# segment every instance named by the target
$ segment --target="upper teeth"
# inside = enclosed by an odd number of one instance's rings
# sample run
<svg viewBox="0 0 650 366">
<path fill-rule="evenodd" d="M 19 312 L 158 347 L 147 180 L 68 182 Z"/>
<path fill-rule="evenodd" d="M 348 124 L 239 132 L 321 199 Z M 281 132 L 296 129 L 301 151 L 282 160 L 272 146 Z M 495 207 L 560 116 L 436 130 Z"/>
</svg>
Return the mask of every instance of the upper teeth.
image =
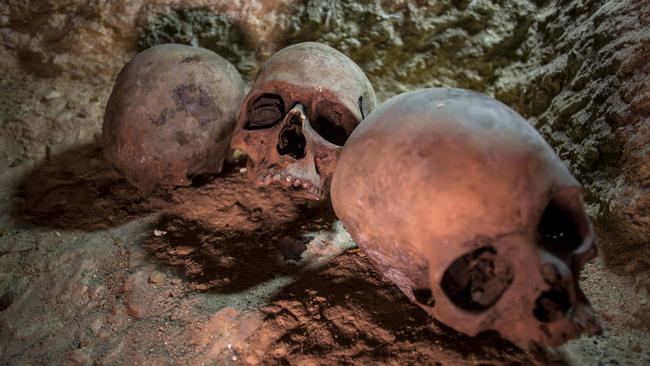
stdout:
<svg viewBox="0 0 650 366">
<path fill-rule="evenodd" d="M 320 197 L 320 190 L 316 187 L 309 181 L 303 181 L 302 179 L 295 177 L 291 175 L 280 172 L 268 171 L 270 172 L 265 172 L 258 175 L 255 181 L 256 184 L 260 186 L 267 186 L 272 183 L 280 183 L 287 187 L 293 186 L 294 187 L 303 189 L 313 196 Z"/>
</svg>

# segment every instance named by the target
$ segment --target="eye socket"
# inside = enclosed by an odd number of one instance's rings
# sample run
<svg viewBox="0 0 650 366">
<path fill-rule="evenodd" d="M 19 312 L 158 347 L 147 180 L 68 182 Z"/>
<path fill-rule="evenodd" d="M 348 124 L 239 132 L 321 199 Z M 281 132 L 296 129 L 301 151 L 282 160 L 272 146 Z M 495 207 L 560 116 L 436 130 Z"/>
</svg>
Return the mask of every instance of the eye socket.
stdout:
<svg viewBox="0 0 650 366">
<path fill-rule="evenodd" d="M 551 253 L 561 257 L 565 257 L 579 248 L 583 241 L 583 237 L 580 232 L 579 222 L 571 210 L 555 200 L 551 200 L 545 209 L 538 225 L 538 232 L 541 246 Z"/>
<path fill-rule="evenodd" d="M 244 127 L 244 129 L 250 130 L 263 129 L 271 127 L 281 120 L 285 114 L 284 102 L 280 96 L 275 94 L 264 94 L 259 97 L 251 104 L 247 114 L 248 119 Z"/>
<path fill-rule="evenodd" d="M 311 128 L 327 141 L 338 146 L 343 146 L 347 140 L 352 130 L 358 123 L 354 117 L 344 108 L 329 102 L 324 101 L 319 103 L 316 109 L 314 118 L 310 121 Z"/>
<path fill-rule="evenodd" d="M 477 312 L 485 310 L 495 304 L 514 280 L 514 272 L 508 260 L 499 254 L 493 246 L 483 246 L 459 257 L 448 267 L 443 276 L 441 286 L 444 292 L 455 305 L 465 310 Z"/>
</svg>

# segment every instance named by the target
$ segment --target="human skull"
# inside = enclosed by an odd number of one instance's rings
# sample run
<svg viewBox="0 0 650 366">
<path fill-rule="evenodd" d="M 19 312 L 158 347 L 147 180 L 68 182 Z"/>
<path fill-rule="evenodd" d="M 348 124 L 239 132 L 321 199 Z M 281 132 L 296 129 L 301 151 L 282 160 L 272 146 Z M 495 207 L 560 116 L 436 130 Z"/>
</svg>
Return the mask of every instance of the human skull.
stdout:
<svg viewBox="0 0 650 366">
<path fill-rule="evenodd" d="M 495 330 L 521 348 L 528 348 L 533 344 L 558 345 L 583 332 L 593 334 L 601 330 L 577 281 L 582 266 L 596 255 L 594 231 L 584 209 L 581 186 L 539 134 L 519 115 L 503 104 L 482 94 L 458 89 L 432 88 L 399 95 L 379 107 L 357 127 L 345 145 L 332 180 L 332 202 L 336 213 L 359 245 L 387 276 L 415 303 L 444 323 L 472 337 L 482 331 Z"/>
<path fill-rule="evenodd" d="M 193 176 L 206 173 L 220 173 L 228 150 L 240 103 L 244 95 L 243 82 L 240 75 L 234 66 L 216 53 L 201 48 L 172 44 L 167 44 L 150 48 L 136 55 L 119 74 L 106 107 L 102 133 L 103 146 L 106 157 L 131 184 L 144 191 L 149 191 L 157 187 L 168 187 L 189 185 Z"/>
<path fill-rule="evenodd" d="M 232 142 L 232 147 L 244 151 L 248 156 L 247 171 L 250 178 L 258 185 L 277 183 L 302 191 L 309 198 L 319 200 L 326 194 L 341 149 L 347 138 L 360 121 L 373 109 L 376 103 L 374 91 L 363 71 L 349 58 L 333 48 L 319 43 L 308 42 L 290 46 L 274 54 L 262 67 L 255 80 L 254 85 L 242 104 L 236 130 Z"/>
</svg>

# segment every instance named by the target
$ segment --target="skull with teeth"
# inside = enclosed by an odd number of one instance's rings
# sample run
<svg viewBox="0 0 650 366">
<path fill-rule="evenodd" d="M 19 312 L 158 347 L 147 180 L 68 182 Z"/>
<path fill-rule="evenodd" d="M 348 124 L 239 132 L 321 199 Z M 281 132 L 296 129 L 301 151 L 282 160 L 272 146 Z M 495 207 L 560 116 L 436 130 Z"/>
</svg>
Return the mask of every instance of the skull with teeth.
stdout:
<svg viewBox="0 0 650 366">
<path fill-rule="evenodd" d="M 258 185 L 268 185 L 272 183 L 279 183 L 303 192 L 311 199 L 320 199 L 325 195 L 341 149 L 347 138 L 360 121 L 374 108 L 376 102 L 373 88 L 362 70 L 349 58 L 331 47 L 317 43 L 308 42 L 290 46 L 274 54 L 262 67 L 255 80 L 254 85 L 242 104 L 240 115 L 231 146 L 248 154 L 248 175 Z"/>
<path fill-rule="evenodd" d="M 584 264 L 596 255 L 594 232 L 584 208 L 581 187 L 540 135 L 520 116 L 504 105 L 484 95 L 458 89 L 426 89 L 394 97 L 376 110 L 355 129 L 342 153 L 332 180 L 332 201 L 335 211 L 353 237 L 388 278 L 397 284 L 409 299 L 447 325 L 472 336 L 482 331 L 495 330 L 520 347 L 527 348 L 533 344 L 558 345 L 583 332 L 595 334 L 600 330 L 586 298 L 578 286 L 578 275 Z"/>
</svg>

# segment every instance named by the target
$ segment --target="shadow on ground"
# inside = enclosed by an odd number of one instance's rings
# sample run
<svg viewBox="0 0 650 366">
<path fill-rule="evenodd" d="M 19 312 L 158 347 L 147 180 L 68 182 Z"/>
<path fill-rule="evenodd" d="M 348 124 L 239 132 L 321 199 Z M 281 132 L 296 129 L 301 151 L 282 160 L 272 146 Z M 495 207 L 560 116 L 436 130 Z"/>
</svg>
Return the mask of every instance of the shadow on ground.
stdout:
<svg viewBox="0 0 650 366">
<path fill-rule="evenodd" d="M 142 195 L 114 170 L 110 164 L 103 156 L 100 144 L 96 142 L 78 147 L 52 156 L 23 177 L 15 197 L 13 211 L 15 217 L 21 222 L 63 230 L 97 231 L 124 224 L 134 219 L 171 205 L 174 199 L 169 195 L 146 197 Z"/>
<path fill-rule="evenodd" d="M 199 219 L 188 219 L 177 214 L 165 214 L 157 224 L 158 229 L 145 246 L 159 262 L 176 268 L 187 280 L 193 289 L 203 291 L 208 290 L 219 293 L 236 293 L 244 291 L 282 275 L 297 274 L 301 269 L 300 257 L 311 237 L 300 232 L 330 228 L 333 217 L 332 211 L 326 208 L 315 211 L 307 211 L 303 208 L 295 219 L 287 222 L 280 226 L 270 226 L 263 220 L 257 220 L 258 226 L 252 229 L 245 230 L 235 227 L 210 227 Z"/>
<path fill-rule="evenodd" d="M 314 203 L 280 188 L 256 188 L 248 181 L 237 165 L 228 166 L 221 175 L 193 187 L 181 188 L 161 196 L 144 197 L 119 176 L 103 157 L 100 145 L 93 143 L 56 155 L 24 177 L 18 191 L 14 212 L 17 218 L 31 224 L 65 230 L 96 231 L 118 226 L 153 212 L 161 213 L 161 217 L 144 246 L 159 264 L 172 267 L 182 275 L 191 291 L 205 291 L 228 294 L 241 292 L 287 273 L 298 279 L 279 291 L 262 309 L 264 319 L 261 326 L 249 340 L 250 348 L 263 353 L 265 362 L 272 364 L 297 363 L 307 357 L 318 362 L 355 364 L 382 363 L 410 364 L 435 363 L 430 360 L 464 360 L 487 364 L 528 364 L 539 361 L 536 356 L 529 356 L 495 334 L 482 334 L 473 338 L 462 335 L 436 322 L 406 298 L 394 285 L 385 281 L 359 249 L 347 251 L 319 269 L 308 269 L 301 264 L 300 256 L 312 233 L 332 230 L 334 215 L 329 202 Z"/>
<path fill-rule="evenodd" d="M 530 364 L 543 359 L 543 354 L 528 355 L 500 337 L 497 333 L 483 333 L 475 337 L 468 337 L 453 330 L 432 319 L 421 309 L 412 303 L 391 283 L 382 277 L 360 250 L 350 250 L 320 270 L 303 273 L 297 281 L 285 287 L 264 307 L 265 323 L 251 343 L 262 342 L 271 334 L 276 341 L 271 348 L 284 350 L 280 354 L 269 352 L 272 358 L 271 363 L 297 363 L 304 354 L 315 360 L 315 364 L 333 362 L 341 364 L 457 364 L 461 359 L 469 363 L 490 364 Z"/>
</svg>

